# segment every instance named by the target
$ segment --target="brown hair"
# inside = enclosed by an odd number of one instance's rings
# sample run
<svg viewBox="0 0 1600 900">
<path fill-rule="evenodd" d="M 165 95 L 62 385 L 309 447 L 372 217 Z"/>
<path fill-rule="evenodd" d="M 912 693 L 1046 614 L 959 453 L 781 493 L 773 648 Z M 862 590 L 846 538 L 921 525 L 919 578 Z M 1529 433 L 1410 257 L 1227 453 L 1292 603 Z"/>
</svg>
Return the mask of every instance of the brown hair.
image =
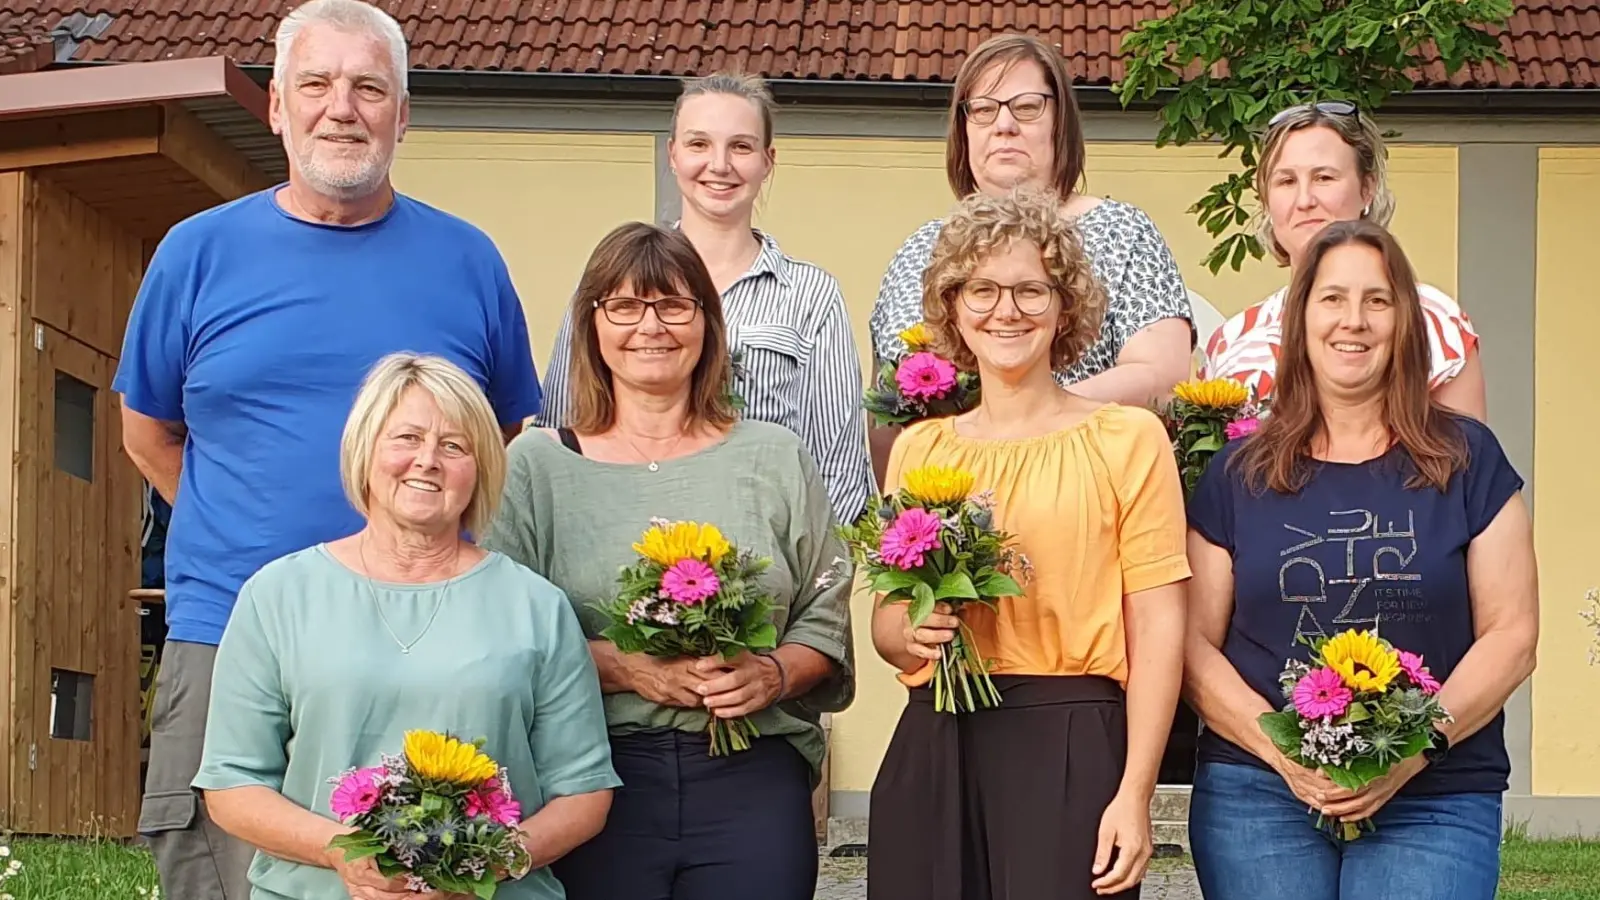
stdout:
<svg viewBox="0 0 1600 900">
<path fill-rule="evenodd" d="M 1031 35 L 1003 34 L 984 41 L 965 58 L 954 82 L 946 145 L 946 165 L 949 184 L 956 198 L 964 198 L 978 190 L 970 165 L 965 102 L 971 99 L 979 80 L 1002 76 L 1018 63 L 1033 62 L 1041 68 L 1050 87 L 1054 104 L 1053 165 L 1050 185 L 1063 198 L 1071 196 L 1083 182 L 1086 151 L 1080 113 L 1063 57 L 1054 47 Z"/>
<path fill-rule="evenodd" d="M 1255 182 L 1258 206 L 1255 228 L 1257 240 L 1285 267 L 1289 262 L 1288 255 L 1276 238 L 1267 201 L 1272 170 L 1276 165 L 1286 138 L 1294 132 L 1314 127 L 1328 128 L 1340 137 L 1355 153 L 1358 175 L 1372 198 L 1362 218 L 1386 228 L 1395 212 L 1395 198 L 1387 183 L 1387 149 L 1380 132 L 1371 119 L 1359 111 L 1345 115 L 1325 111 L 1310 103 L 1281 112 L 1279 121 L 1268 129 L 1261 139 Z"/>
<path fill-rule="evenodd" d="M 1392 442 L 1403 447 L 1414 470 L 1406 485 L 1409 489 L 1431 485 L 1444 492 L 1453 473 L 1468 464 L 1465 436 L 1447 411 L 1432 399 L 1428 386 L 1430 354 L 1427 327 L 1413 270 L 1402 249 L 1385 228 L 1367 220 L 1333 222 L 1320 231 L 1307 247 L 1304 262 L 1296 272 L 1284 302 L 1281 350 L 1270 413 L 1230 461 L 1241 468 L 1246 484 L 1258 492 L 1265 487 L 1281 493 L 1293 493 L 1303 488 L 1311 476 L 1313 443 L 1324 424 L 1318 389 L 1308 356 L 1305 316 L 1323 259 L 1333 248 L 1354 245 L 1371 247 L 1383 256 L 1395 305 L 1396 323 L 1389 363 L 1383 377 L 1382 419 Z"/>
<path fill-rule="evenodd" d="M 724 94 L 742 98 L 753 104 L 757 109 L 763 125 L 763 149 L 772 147 L 774 133 L 774 99 L 764 80 L 757 76 L 735 72 L 718 72 L 707 76 L 686 80 L 682 91 L 675 102 L 669 126 L 669 137 L 675 138 L 678 118 L 682 107 L 689 97 L 706 94 Z"/>
<path fill-rule="evenodd" d="M 1092 270 L 1076 228 L 1062 214 L 1060 196 L 1050 190 L 1018 188 L 999 198 L 977 192 L 963 199 L 941 228 L 924 275 L 923 313 L 933 352 L 950 360 L 963 371 L 976 371 L 977 360 L 959 332 L 957 305 L 963 285 L 983 261 L 1016 240 L 1039 248 L 1046 274 L 1061 303 L 1060 319 L 1050 350 L 1051 369 L 1056 371 L 1075 364 L 1099 334 L 1106 305 L 1106 296 Z"/>
<path fill-rule="evenodd" d="M 571 428 L 589 435 L 609 429 L 615 421 L 615 397 L 612 374 L 601 353 L 595 323 L 596 303 L 626 285 L 638 296 L 686 293 L 698 302 L 705 321 L 704 338 L 699 359 L 691 375 L 689 420 L 720 428 L 733 424 L 737 416 L 726 395 L 732 372 L 721 298 L 705 265 L 689 239 L 679 231 L 633 221 L 615 228 L 598 243 L 590 258 L 571 302 L 570 370 Z"/>
</svg>

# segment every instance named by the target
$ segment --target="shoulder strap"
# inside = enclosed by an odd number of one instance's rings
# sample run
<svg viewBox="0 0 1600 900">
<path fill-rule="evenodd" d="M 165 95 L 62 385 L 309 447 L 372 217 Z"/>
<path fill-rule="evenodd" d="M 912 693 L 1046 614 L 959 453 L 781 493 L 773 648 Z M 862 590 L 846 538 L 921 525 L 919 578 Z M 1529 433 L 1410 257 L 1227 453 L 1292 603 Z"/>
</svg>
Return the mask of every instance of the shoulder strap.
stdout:
<svg viewBox="0 0 1600 900">
<path fill-rule="evenodd" d="M 576 434 L 572 429 L 563 427 L 557 429 L 558 436 L 562 444 L 569 450 L 579 455 L 583 455 L 582 447 Z"/>
</svg>

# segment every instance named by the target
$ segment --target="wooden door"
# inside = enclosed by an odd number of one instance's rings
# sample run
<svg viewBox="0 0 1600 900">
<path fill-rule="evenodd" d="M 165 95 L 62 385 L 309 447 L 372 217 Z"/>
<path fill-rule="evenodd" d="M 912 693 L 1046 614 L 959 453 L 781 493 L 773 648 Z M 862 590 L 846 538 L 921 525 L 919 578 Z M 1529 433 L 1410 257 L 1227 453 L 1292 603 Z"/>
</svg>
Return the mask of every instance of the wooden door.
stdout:
<svg viewBox="0 0 1600 900">
<path fill-rule="evenodd" d="M 13 711 L 10 827 L 19 832 L 131 837 L 138 816 L 140 738 L 138 660 L 140 638 L 138 608 L 128 595 L 138 585 L 138 474 L 121 448 L 119 399 L 111 390 L 115 359 L 34 318 L 22 342 L 18 420 L 16 582 L 13 628 Z"/>
</svg>

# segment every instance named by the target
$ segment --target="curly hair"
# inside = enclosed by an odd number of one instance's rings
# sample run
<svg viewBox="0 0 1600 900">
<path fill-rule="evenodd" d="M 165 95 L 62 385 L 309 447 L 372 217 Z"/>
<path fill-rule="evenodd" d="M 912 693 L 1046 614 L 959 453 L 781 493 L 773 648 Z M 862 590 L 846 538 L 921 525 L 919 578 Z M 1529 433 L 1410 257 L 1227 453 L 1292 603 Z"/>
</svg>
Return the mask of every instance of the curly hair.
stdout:
<svg viewBox="0 0 1600 900">
<path fill-rule="evenodd" d="M 1093 273 L 1076 226 L 1061 212 L 1060 195 L 1052 190 L 1019 188 L 999 197 L 976 193 L 963 200 L 943 225 L 924 276 L 923 312 L 925 324 L 930 333 L 932 350 L 964 371 L 977 371 L 977 361 L 959 332 L 957 306 L 961 288 L 983 261 L 1016 240 L 1038 247 L 1047 276 L 1061 301 L 1061 313 L 1050 351 L 1051 369 L 1058 372 L 1077 362 L 1099 334 L 1106 307 L 1106 295 Z"/>
</svg>

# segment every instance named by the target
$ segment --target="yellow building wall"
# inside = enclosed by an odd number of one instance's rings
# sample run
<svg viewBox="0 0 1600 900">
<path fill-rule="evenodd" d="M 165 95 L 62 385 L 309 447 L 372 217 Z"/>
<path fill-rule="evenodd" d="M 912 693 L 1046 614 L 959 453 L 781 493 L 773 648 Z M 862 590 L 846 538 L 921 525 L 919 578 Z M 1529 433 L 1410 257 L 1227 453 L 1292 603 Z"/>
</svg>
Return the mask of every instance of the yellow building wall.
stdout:
<svg viewBox="0 0 1600 900">
<path fill-rule="evenodd" d="M 392 171 L 396 189 L 475 224 L 493 239 L 506 261 L 526 313 L 534 355 L 542 376 L 561 317 L 593 248 L 608 231 L 628 220 L 654 220 L 654 138 L 646 134 L 413 131 L 399 147 Z"/>
<path fill-rule="evenodd" d="M 1593 714 L 1595 697 L 1600 694 L 1600 666 L 1589 665 L 1586 651 L 1593 636 L 1578 616 L 1586 590 L 1600 585 L 1600 567 L 1594 550 L 1600 543 L 1600 471 L 1594 464 L 1592 412 L 1596 409 L 1593 339 L 1600 331 L 1600 310 L 1593 287 L 1594 230 L 1579 223 L 1595 221 L 1595 210 L 1600 208 L 1600 148 L 1548 148 L 1541 150 L 1539 172 L 1535 370 L 1535 540 L 1540 565 L 1541 627 L 1538 667 L 1532 681 L 1533 729 L 1532 791 L 1537 795 L 1600 795 L 1600 718 Z"/>
</svg>

